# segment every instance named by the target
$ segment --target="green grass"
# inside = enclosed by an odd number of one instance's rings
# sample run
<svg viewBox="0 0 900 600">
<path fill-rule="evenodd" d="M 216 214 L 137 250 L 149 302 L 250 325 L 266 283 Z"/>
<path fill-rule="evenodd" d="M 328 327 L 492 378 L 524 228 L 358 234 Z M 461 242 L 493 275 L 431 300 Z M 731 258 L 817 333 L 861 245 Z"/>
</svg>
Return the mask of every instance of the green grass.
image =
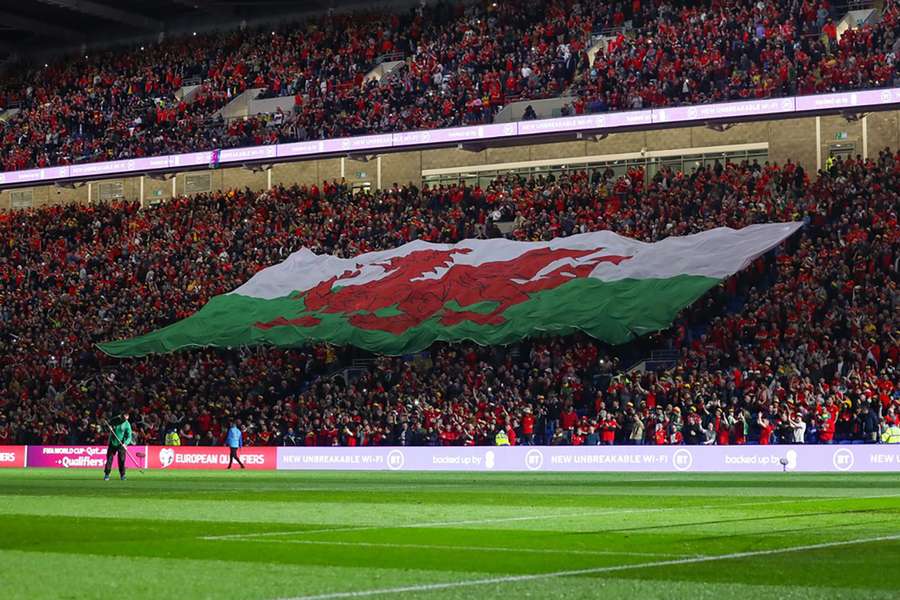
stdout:
<svg viewBox="0 0 900 600">
<path fill-rule="evenodd" d="M 900 479 L 895 475 L 740 475 L 506 474 L 178 472 L 131 473 L 127 482 L 103 482 L 94 471 L 0 470 L 0 598 L 112 598 L 134 600 L 146 598 L 286 599 L 312 596 L 392 598 L 745 598 L 897 598 L 896 566 L 900 563 Z"/>
</svg>

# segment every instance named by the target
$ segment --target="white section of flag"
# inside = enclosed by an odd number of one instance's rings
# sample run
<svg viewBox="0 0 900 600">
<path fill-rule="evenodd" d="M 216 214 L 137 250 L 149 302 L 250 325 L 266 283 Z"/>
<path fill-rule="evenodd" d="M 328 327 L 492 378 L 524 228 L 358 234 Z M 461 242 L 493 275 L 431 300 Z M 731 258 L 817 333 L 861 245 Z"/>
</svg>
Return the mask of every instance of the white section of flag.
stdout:
<svg viewBox="0 0 900 600">
<path fill-rule="evenodd" d="M 589 276 L 605 281 L 628 279 L 666 279 L 681 275 L 701 276 L 722 279 L 746 267 L 753 259 L 774 247 L 801 227 L 801 222 L 750 225 L 742 229 L 718 228 L 683 237 L 671 237 L 655 243 L 647 243 L 624 237 L 609 231 L 593 232 L 539 242 L 520 242 L 503 239 L 479 240 L 465 240 L 457 244 L 435 244 L 418 240 L 391 250 L 363 254 L 348 260 L 329 255 L 317 255 L 306 248 L 292 254 L 284 261 L 262 270 L 232 293 L 256 298 L 269 299 L 284 297 L 295 291 L 305 291 L 324 281 L 348 271 L 361 271 L 357 276 L 337 281 L 340 286 L 364 284 L 384 277 L 388 272 L 381 264 L 392 258 L 402 257 L 418 250 L 451 250 L 455 248 L 471 248 L 470 254 L 453 254 L 453 264 L 478 265 L 486 262 L 511 260 L 528 251 L 548 247 L 555 249 L 578 249 L 603 248 L 597 255 L 621 255 L 633 257 L 617 265 L 607 262 L 599 263 Z M 421 274 L 423 278 L 439 278 L 448 270 L 440 268 L 435 271 Z M 559 260 L 551 266 L 561 266 Z M 567 259 L 569 265 L 577 261 Z"/>
</svg>

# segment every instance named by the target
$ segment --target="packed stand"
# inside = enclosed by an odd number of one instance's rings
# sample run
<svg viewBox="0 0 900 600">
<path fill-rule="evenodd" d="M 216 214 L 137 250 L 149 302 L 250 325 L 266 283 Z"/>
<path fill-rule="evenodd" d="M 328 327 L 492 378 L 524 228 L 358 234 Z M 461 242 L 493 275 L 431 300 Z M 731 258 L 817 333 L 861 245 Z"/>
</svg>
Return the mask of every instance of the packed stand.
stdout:
<svg viewBox="0 0 900 600">
<path fill-rule="evenodd" d="M 894 85 L 899 11 L 894 0 L 886 1 L 881 22 L 845 32 L 838 42 L 834 14 L 827 1 L 717 0 L 701 3 L 674 0 L 609 3 L 602 0 L 507 0 L 469 5 L 437 3 L 394 14 L 328 15 L 270 30 L 248 29 L 168 39 L 156 44 L 68 58 L 0 84 L 0 108 L 17 105 L 22 111 L 0 126 L 0 166 L 6 171 L 37 167 L 362 134 L 445 127 L 492 121 L 498 109 L 512 101 L 572 95 L 573 103 L 562 108 L 568 114 L 813 93 Z M 219 110 L 244 91 L 259 88 L 265 97 L 293 97 L 289 108 L 227 122 Z M 403 62 L 380 82 L 364 78 L 382 57 Z M 588 52 L 593 32 L 607 32 L 609 39 L 589 65 Z M 201 86 L 185 97 L 180 90 L 189 83 Z"/>
<path fill-rule="evenodd" d="M 518 0 L 495 5 L 475 6 L 439 4 L 431 8 L 420 6 L 409 13 L 330 15 L 273 29 L 241 30 L 179 38 L 137 48 L 75 57 L 37 69 L 22 79 L 0 86 L 0 108 L 19 107 L 21 112 L 0 126 L 0 164 L 6 170 L 274 143 L 279 141 L 330 138 L 369 132 L 431 128 L 489 121 L 507 97 L 544 97 L 558 95 L 574 78 L 577 62 L 590 31 L 590 17 L 568 0 L 529 2 Z M 293 109 L 226 122 L 218 111 L 245 90 L 261 88 L 260 98 L 293 96 Z M 363 80 L 379 58 L 395 56 L 406 63 L 384 83 Z M 195 95 L 180 98 L 179 89 L 188 84 L 201 85 Z"/>
<path fill-rule="evenodd" d="M 840 17 L 827 1 L 786 2 L 737 0 L 719 0 L 705 3 L 683 2 L 656 3 L 636 0 L 627 16 L 628 3 L 608 15 L 604 24 L 614 29 L 607 46 L 596 54 L 588 76 L 578 82 L 575 112 L 593 112 L 810 94 L 895 85 L 900 11 L 895 1 L 885 2 L 880 23 L 847 30 L 838 40 L 836 20 Z M 628 18 L 636 28 L 631 34 L 614 31 Z"/>
<path fill-rule="evenodd" d="M 715 164 L 686 175 L 665 169 L 649 178 L 638 168 L 621 177 L 599 170 L 537 180 L 502 176 L 486 188 L 394 186 L 380 193 L 353 195 L 341 182 L 252 193 L 248 190 L 183 198 L 144 211 L 134 203 L 52 207 L 0 216 L 0 443 L 75 443 L 101 440 L 100 420 L 127 406 L 138 412 L 134 425 L 144 441 L 159 442 L 174 428 L 184 444 L 217 444 L 228 418 L 240 418 L 250 444 L 489 444 L 502 429 L 513 443 L 573 444 L 614 443 L 731 443 L 871 441 L 898 419 L 898 269 L 900 242 L 897 215 L 900 156 L 885 150 L 874 159 L 839 161 L 814 181 L 797 164 Z M 623 347 L 609 348 L 583 337 L 532 339 L 508 347 L 481 348 L 468 344 L 438 345 L 416 357 L 386 358 L 322 345 L 296 349 L 195 350 L 128 361 L 109 360 L 92 344 L 141 334 L 188 316 L 213 296 L 233 289 L 260 269 L 303 247 L 344 256 L 393 247 L 414 239 L 442 242 L 501 235 L 493 220 L 512 222 L 512 239 L 545 239 L 604 228 L 648 242 L 725 225 L 739 227 L 757 222 L 804 220 L 807 225 L 780 249 L 718 287 L 681 315 L 672 328 Z M 656 347 L 678 350 L 677 366 L 668 372 L 626 373 L 624 369 Z M 354 358 L 370 359 L 371 368 L 335 378 Z"/>
</svg>

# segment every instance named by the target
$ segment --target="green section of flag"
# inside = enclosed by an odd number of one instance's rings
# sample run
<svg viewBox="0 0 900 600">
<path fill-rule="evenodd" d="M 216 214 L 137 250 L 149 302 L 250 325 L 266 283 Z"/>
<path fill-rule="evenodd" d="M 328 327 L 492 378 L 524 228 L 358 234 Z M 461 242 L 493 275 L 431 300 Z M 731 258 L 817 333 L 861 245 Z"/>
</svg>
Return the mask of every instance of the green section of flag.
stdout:
<svg viewBox="0 0 900 600">
<path fill-rule="evenodd" d="M 483 345 L 503 345 L 537 334 L 568 334 L 579 330 L 610 344 L 622 344 L 644 334 L 668 327 L 680 310 L 693 302 L 719 282 L 716 278 L 683 275 L 666 279 L 628 279 L 606 282 L 593 278 L 574 279 L 558 287 L 533 294 L 528 301 L 512 306 L 502 314 L 504 321 L 496 326 L 465 321 L 448 327 L 440 323 L 443 311 L 398 335 L 379 330 L 365 330 L 352 325 L 348 319 L 353 315 L 306 312 L 301 294 L 269 300 L 231 294 L 216 296 L 194 315 L 157 331 L 132 339 L 105 343 L 98 346 L 107 354 L 118 357 L 135 357 L 158 353 L 166 353 L 192 346 L 234 347 L 266 344 L 284 347 L 294 347 L 316 342 L 355 346 L 378 353 L 396 355 L 419 351 L 438 341 L 457 341 L 470 340 Z M 282 317 L 289 320 L 311 315 L 322 320 L 312 327 L 289 325 L 263 329 L 256 325 Z M 464 308 L 451 301 L 442 310 L 449 312 L 469 311 L 485 314 L 494 309 L 488 301 Z"/>
<path fill-rule="evenodd" d="M 466 306 L 460 306 L 456 300 L 451 300 L 444 305 L 445 309 L 455 312 L 471 312 L 481 314 L 489 314 L 498 308 L 499 303 L 495 301 L 484 301 Z"/>
</svg>

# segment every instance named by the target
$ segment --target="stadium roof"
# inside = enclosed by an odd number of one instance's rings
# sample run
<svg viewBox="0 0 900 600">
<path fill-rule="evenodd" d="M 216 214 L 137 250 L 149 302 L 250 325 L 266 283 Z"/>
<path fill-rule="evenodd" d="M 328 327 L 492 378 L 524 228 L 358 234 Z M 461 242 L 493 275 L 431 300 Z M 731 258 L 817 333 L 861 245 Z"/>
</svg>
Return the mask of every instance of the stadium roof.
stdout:
<svg viewBox="0 0 900 600">
<path fill-rule="evenodd" d="M 293 14 L 320 12 L 333 8 L 338 9 L 364 4 L 358 0 L 1 0 L 0 5 L 0 62 L 12 56 L 26 57 L 64 49 L 105 45 L 141 38 L 158 36 L 162 32 L 175 33 L 193 28 L 204 29 L 237 25 L 242 21 L 262 22 Z"/>
</svg>

